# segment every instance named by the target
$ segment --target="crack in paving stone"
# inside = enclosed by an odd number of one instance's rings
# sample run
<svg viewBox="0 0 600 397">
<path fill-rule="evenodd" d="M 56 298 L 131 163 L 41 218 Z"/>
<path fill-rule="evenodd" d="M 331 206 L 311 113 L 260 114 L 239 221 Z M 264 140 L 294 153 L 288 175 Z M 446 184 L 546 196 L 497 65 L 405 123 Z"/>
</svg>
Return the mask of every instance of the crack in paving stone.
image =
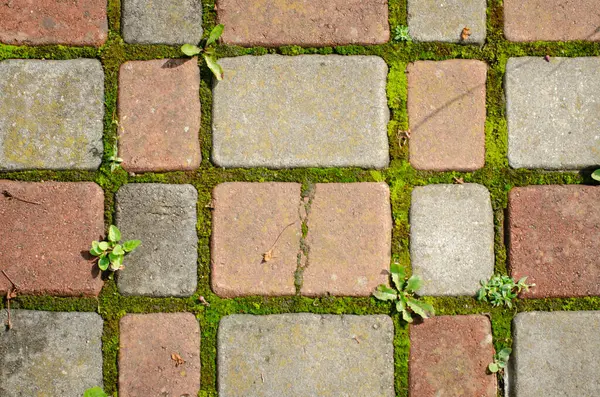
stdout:
<svg viewBox="0 0 600 397">
<path fill-rule="evenodd" d="M 298 210 L 300 220 L 302 223 L 302 234 L 300 241 L 297 257 L 297 268 L 294 274 L 294 282 L 296 289 L 296 295 L 300 295 L 303 282 L 303 274 L 304 270 L 309 264 L 309 258 L 310 248 L 306 240 L 308 232 L 308 219 L 315 194 L 315 185 L 310 183 L 305 186 L 303 185 L 300 202 Z"/>
</svg>

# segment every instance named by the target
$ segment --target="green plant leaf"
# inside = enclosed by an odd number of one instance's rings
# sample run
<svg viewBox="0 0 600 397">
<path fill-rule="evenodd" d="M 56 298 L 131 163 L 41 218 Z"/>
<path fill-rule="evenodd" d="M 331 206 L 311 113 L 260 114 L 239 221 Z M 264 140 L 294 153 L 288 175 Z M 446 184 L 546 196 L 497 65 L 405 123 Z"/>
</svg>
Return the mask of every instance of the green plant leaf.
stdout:
<svg viewBox="0 0 600 397">
<path fill-rule="evenodd" d="M 141 241 L 139 240 L 129 240 L 125 242 L 124 241 L 123 248 L 125 252 L 131 252 L 141 244 Z"/>
<path fill-rule="evenodd" d="M 408 311 L 409 310 L 403 310 L 402 313 L 402 317 L 406 322 L 411 323 L 413 322 L 413 319 L 411 315 Z"/>
<path fill-rule="evenodd" d="M 223 79 L 223 71 L 222 67 L 218 64 L 216 59 L 214 56 L 210 55 L 203 54 L 203 57 L 206 63 L 209 68 L 213 73 L 217 80 L 219 80 L 219 81 Z"/>
<path fill-rule="evenodd" d="M 498 359 L 504 362 L 507 362 L 509 359 L 511 352 L 512 354 L 512 349 L 510 348 L 504 348 L 497 353 Z"/>
<path fill-rule="evenodd" d="M 105 251 L 109 248 L 109 246 L 108 242 L 104 241 L 101 242 L 100 241 L 98 246 L 100 250 Z"/>
<path fill-rule="evenodd" d="M 373 296 L 378 299 L 383 301 L 396 300 L 398 296 L 397 291 L 386 286 L 382 284 L 378 286 L 376 290 L 373 292 Z"/>
<path fill-rule="evenodd" d="M 104 256 L 105 257 L 101 257 L 98 263 L 99 268 L 104 271 L 107 270 L 110 263 L 110 261 L 108 257 Z"/>
<path fill-rule="evenodd" d="M 419 289 L 421 288 L 422 283 L 421 279 L 417 276 L 413 275 L 408 279 L 406 288 L 408 291 L 415 292 Z"/>
<path fill-rule="evenodd" d="M 222 34 L 224 30 L 224 26 L 223 24 L 219 24 L 212 29 L 206 43 L 205 47 L 207 47 L 215 43 L 219 38 Z"/>
<path fill-rule="evenodd" d="M 92 387 L 94 388 L 87 389 L 84 393 L 83 397 L 108 397 L 108 395 L 104 392 L 102 388 L 98 387 Z"/>
<path fill-rule="evenodd" d="M 112 271 L 120 270 L 122 266 L 124 257 L 123 255 L 119 255 L 112 252 L 109 254 L 110 262 L 110 267 Z"/>
<path fill-rule="evenodd" d="M 189 56 L 193 56 L 201 53 L 202 49 L 197 46 L 189 44 L 186 44 L 182 45 L 181 50 L 185 55 Z"/>
<path fill-rule="evenodd" d="M 112 253 L 114 253 L 116 255 L 124 255 L 125 253 L 122 246 L 119 244 L 117 244 L 113 249 Z"/>
<path fill-rule="evenodd" d="M 596 170 L 591 174 L 591 176 L 592 178 L 597 181 L 600 181 L 600 169 Z"/>
<path fill-rule="evenodd" d="M 398 290 L 402 290 L 402 286 L 405 278 L 405 268 L 396 263 L 395 263 L 390 266 L 390 271 L 393 283 Z"/>
<path fill-rule="evenodd" d="M 497 373 L 499 369 L 498 365 L 495 363 L 490 363 L 488 366 L 489 371 L 492 373 Z"/>
<path fill-rule="evenodd" d="M 424 302 L 419 301 L 413 298 L 409 298 L 407 302 L 409 308 L 416 314 L 424 318 L 428 318 L 435 313 L 432 306 Z"/>
<path fill-rule="evenodd" d="M 396 303 L 396 309 L 398 313 L 401 313 L 405 311 L 406 309 L 406 303 L 403 299 L 399 299 Z"/>
<path fill-rule="evenodd" d="M 109 241 L 112 242 L 118 242 L 121 238 L 121 234 L 119 230 L 115 225 L 111 225 L 109 228 L 108 237 Z"/>
<path fill-rule="evenodd" d="M 100 256 L 103 252 L 99 247 L 91 247 L 93 248 L 89 251 L 91 255 L 96 256 L 96 257 Z"/>
</svg>

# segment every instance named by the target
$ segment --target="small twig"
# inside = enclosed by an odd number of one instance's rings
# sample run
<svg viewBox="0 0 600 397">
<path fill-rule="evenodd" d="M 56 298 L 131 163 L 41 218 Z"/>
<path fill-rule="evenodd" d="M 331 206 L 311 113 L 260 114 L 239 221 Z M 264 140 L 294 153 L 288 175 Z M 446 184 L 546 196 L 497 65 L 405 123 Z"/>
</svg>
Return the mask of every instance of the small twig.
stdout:
<svg viewBox="0 0 600 397">
<path fill-rule="evenodd" d="M 299 221 L 296 221 L 291 223 L 284 227 L 282 231 L 280 232 L 275 241 L 272 245 L 270 249 L 263 254 L 263 263 L 269 261 L 274 258 L 273 254 L 273 250 L 278 241 L 284 232 L 291 226 L 297 223 Z"/>
<path fill-rule="evenodd" d="M 11 279 L 4 270 L 0 270 L 3 274 L 9 281 L 15 289 L 18 289 L 18 285 L 11 280 Z"/>
<path fill-rule="evenodd" d="M 12 329 L 12 324 L 10 306 L 11 299 L 15 298 L 17 295 L 18 287 L 7 274 L 4 270 L 0 270 L 3 274 L 9 281 L 12 285 L 12 287 L 11 288 L 7 290 L 6 296 L 7 306 L 7 318 L 6 325 L 8 329 L 8 330 Z"/>
<path fill-rule="evenodd" d="M 201 304 L 207 307 L 210 306 L 210 303 L 206 301 L 206 300 L 203 296 L 199 296 L 199 298 L 198 299 Z"/>
<path fill-rule="evenodd" d="M 2 194 L 7 198 L 9 199 L 13 199 L 26 203 L 37 205 L 41 205 L 40 203 L 26 200 L 15 196 L 6 190 L 3 190 Z"/>
</svg>

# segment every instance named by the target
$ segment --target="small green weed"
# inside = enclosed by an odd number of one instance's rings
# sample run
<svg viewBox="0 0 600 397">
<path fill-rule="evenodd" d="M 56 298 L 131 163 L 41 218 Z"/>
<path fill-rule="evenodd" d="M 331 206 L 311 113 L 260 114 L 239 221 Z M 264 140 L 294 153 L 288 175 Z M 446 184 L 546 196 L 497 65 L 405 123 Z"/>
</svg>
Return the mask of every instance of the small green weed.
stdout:
<svg viewBox="0 0 600 397">
<path fill-rule="evenodd" d="M 409 29 L 407 26 L 399 25 L 401 26 L 396 26 L 395 30 L 394 41 L 401 42 L 401 41 L 408 42 L 412 42 L 412 38 L 411 38 L 409 33 Z"/>
<path fill-rule="evenodd" d="M 507 365 L 509 360 L 512 349 L 508 348 L 504 348 L 494 355 L 494 361 L 488 365 L 488 370 L 492 373 L 503 372 Z"/>
<path fill-rule="evenodd" d="M 181 47 L 181 51 L 186 55 L 193 56 L 201 54 L 210 70 L 212 71 L 217 80 L 222 80 L 223 76 L 223 71 L 221 67 L 217 62 L 215 50 L 213 46 L 222 34 L 224 29 L 224 25 L 220 24 L 215 26 L 210 33 L 208 38 L 202 47 L 190 44 L 185 44 Z"/>
<path fill-rule="evenodd" d="M 522 290 L 526 291 L 531 287 L 535 286 L 535 284 L 526 284 L 527 277 L 523 277 L 517 282 L 511 277 L 497 274 L 491 277 L 489 281 L 480 280 L 482 285 L 477 294 L 477 300 L 491 303 L 494 307 L 504 305 L 512 309 L 512 302 Z"/>
<path fill-rule="evenodd" d="M 600 169 L 598 169 L 594 171 L 591 175 L 592 178 L 597 181 L 600 181 Z"/>
<path fill-rule="evenodd" d="M 374 298 L 384 301 L 396 301 L 396 311 L 402 314 L 402 318 L 410 324 L 413 320 L 413 313 L 423 318 L 427 318 L 435 314 L 434 309 L 430 304 L 420 301 L 414 297 L 415 292 L 421 287 L 422 281 L 418 276 L 412 275 L 410 278 L 406 279 L 404 268 L 397 264 L 392 264 L 390 270 L 392 281 L 396 289 L 388 287 L 383 284 L 379 285 L 373 293 Z"/>
<path fill-rule="evenodd" d="M 98 387 L 94 387 L 89 389 L 88 389 L 84 392 L 83 397 L 108 397 L 108 395 L 104 392 L 102 388 Z"/>
<path fill-rule="evenodd" d="M 123 160 L 122 158 L 118 157 L 117 151 L 116 147 L 115 150 L 114 154 L 109 157 L 108 160 L 110 164 L 111 173 L 112 172 L 113 172 L 120 167 Z"/>
<path fill-rule="evenodd" d="M 131 252 L 141 244 L 141 240 L 128 240 L 121 244 L 119 242 L 121 239 L 121 234 L 119 230 L 116 226 L 112 225 L 109 228 L 108 237 L 108 241 L 93 241 L 90 254 L 98 258 L 98 265 L 100 269 L 104 271 L 109 269 L 112 271 L 116 271 L 123 268 L 123 259 L 126 254 Z"/>
</svg>

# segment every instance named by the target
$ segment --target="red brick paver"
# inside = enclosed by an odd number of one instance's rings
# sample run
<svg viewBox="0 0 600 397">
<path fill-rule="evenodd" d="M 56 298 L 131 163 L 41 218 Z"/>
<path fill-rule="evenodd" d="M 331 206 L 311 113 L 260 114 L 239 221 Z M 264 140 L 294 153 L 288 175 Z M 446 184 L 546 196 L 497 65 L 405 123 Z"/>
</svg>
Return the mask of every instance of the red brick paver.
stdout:
<svg viewBox="0 0 600 397">
<path fill-rule="evenodd" d="M 328 294 L 347 296 L 369 296 L 376 286 L 387 281 L 388 277 L 386 272 L 389 268 L 391 253 L 391 239 L 392 221 L 388 186 L 384 183 L 333 183 L 316 185 L 308 219 L 308 228 L 307 243 L 310 249 L 309 253 L 308 264 L 303 273 L 302 295 L 314 296 Z"/>
<path fill-rule="evenodd" d="M 504 28 L 506 39 L 513 41 L 536 41 L 540 40 L 551 41 L 584 40 L 589 41 L 600 41 L 600 16 L 598 0 L 504 0 Z"/>
<path fill-rule="evenodd" d="M 119 396 L 124 397 L 153 396 L 196 396 L 200 387 L 200 331 L 198 323 L 194 315 L 190 313 L 176 313 L 172 314 L 157 313 L 153 314 L 132 314 L 124 316 L 120 321 L 119 378 Z"/>
<path fill-rule="evenodd" d="M 98 295 L 103 285 L 96 266 L 92 264 L 88 251 L 92 241 L 100 239 L 104 233 L 104 198 L 102 189 L 94 183 L 66 183 L 54 182 L 32 183 L 0 180 L 0 266 L 18 287 L 20 294 L 42 294 L 62 296 Z M 0 293 L 4 294 L 12 286 L 0 272 Z"/>
<path fill-rule="evenodd" d="M 486 112 L 485 101 L 487 65 L 483 62 L 475 60 L 448 60 L 443 62 L 421 61 L 409 65 L 407 69 L 408 77 L 408 110 L 411 135 L 409 145 L 411 165 L 418 169 L 441 171 L 453 170 L 472 171 L 483 167 L 485 159 L 485 124 Z"/>
<path fill-rule="evenodd" d="M 187 60 L 169 59 L 127 62 L 121 66 L 119 78 L 119 156 L 124 159 L 122 165 L 125 170 L 136 172 L 182 170 L 194 170 L 200 165 L 201 157 L 198 135 L 200 127 L 200 107 L 199 92 L 200 76 L 196 58 Z"/>
<path fill-rule="evenodd" d="M 0 2 L 0 42 L 15 45 L 33 45 L 56 44 L 101 46 L 106 40 L 108 30 L 107 17 L 107 0 L 90 0 L 68 1 L 46 0 L 9 0 Z"/>
<path fill-rule="evenodd" d="M 600 249 L 600 187 L 582 186 L 573 185 L 569 186 L 553 185 L 549 186 L 531 186 L 512 189 L 509 195 L 508 215 L 509 219 L 509 264 L 512 276 L 517 279 L 528 275 L 528 282 L 533 282 L 537 285 L 521 296 L 530 298 L 553 297 L 576 297 L 600 294 Z"/>
<path fill-rule="evenodd" d="M 493 361 L 494 350 L 492 343 L 491 324 L 487 317 L 480 315 L 470 315 L 466 316 L 440 316 L 427 319 L 422 323 L 417 325 L 410 325 L 410 343 L 411 341 L 409 368 L 409 397 L 460 396 L 494 397 L 497 395 L 496 386 L 496 376 L 487 373 L 487 365 Z"/>
<path fill-rule="evenodd" d="M 327 1 L 297 0 L 218 0 L 216 5 L 219 22 L 226 26 L 222 38 L 225 43 L 247 46 L 279 46 L 289 44 L 308 46 L 330 46 L 348 44 L 379 44 L 387 42 L 390 36 L 388 20 L 388 0 L 331 0 Z"/>
<path fill-rule="evenodd" d="M 300 212 L 301 185 L 293 183 L 225 183 L 217 186 L 213 192 L 213 229 L 211 251 L 211 261 L 212 267 L 211 278 L 213 291 L 220 296 L 229 297 L 248 295 L 291 295 L 295 294 L 294 276 L 297 266 L 297 256 L 300 248 L 301 226 Z M 272 251 L 272 257 L 265 262 L 263 255 L 268 251 Z"/>
</svg>

